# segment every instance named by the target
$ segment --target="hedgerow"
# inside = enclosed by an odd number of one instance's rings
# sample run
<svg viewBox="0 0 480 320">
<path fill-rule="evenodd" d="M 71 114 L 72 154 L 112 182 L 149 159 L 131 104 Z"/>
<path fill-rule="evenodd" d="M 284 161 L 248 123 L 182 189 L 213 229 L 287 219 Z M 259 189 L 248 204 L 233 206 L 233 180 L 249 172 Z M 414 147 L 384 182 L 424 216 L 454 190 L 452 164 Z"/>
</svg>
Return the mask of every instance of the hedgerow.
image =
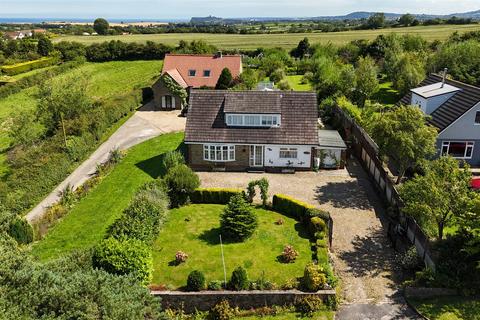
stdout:
<svg viewBox="0 0 480 320">
<path fill-rule="evenodd" d="M 243 191 L 239 189 L 217 188 L 199 188 L 195 190 L 190 194 L 190 199 L 192 203 L 199 203 L 220 204 L 227 204 L 233 196 L 238 195 L 243 195 Z"/>
<path fill-rule="evenodd" d="M 16 75 L 22 73 L 36 69 L 43 68 L 54 64 L 58 62 L 58 59 L 54 57 L 45 57 L 40 59 L 20 63 L 12 65 L 2 66 L 1 69 L 2 72 L 10 76 Z"/>
</svg>

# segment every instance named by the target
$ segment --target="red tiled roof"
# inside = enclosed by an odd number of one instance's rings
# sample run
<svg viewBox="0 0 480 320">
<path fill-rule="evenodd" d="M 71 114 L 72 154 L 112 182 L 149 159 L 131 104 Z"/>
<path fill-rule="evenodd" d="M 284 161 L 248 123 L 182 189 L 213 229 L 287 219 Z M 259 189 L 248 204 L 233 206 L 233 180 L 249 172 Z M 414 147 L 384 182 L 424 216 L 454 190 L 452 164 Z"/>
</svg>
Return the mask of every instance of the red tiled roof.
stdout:
<svg viewBox="0 0 480 320">
<path fill-rule="evenodd" d="M 172 69 L 174 70 L 167 70 L 165 73 L 167 74 L 174 80 L 183 88 L 187 88 L 188 86 L 188 85 L 180 74 L 177 69 Z"/>
<path fill-rule="evenodd" d="M 242 71 L 242 63 L 240 55 L 224 55 L 221 57 L 214 55 L 200 55 L 178 54 L 167 54 L 165 57 L 162 74 L 167 73 L 171 74 L 175 69 L 183 79 L 187 85 L 196 88 L 204 86 L 211 87 L 215 87 L 216 84 L 221 73 L 224 68 L 228 68 L 231 72 L 233 78 L 238 77 Z M 210 77 L 204 77 L 203 75 L 205 70 L 210 70 Z M 196 70 L 196 76 L 189 76 L 189 70 Z"/>
</svg>

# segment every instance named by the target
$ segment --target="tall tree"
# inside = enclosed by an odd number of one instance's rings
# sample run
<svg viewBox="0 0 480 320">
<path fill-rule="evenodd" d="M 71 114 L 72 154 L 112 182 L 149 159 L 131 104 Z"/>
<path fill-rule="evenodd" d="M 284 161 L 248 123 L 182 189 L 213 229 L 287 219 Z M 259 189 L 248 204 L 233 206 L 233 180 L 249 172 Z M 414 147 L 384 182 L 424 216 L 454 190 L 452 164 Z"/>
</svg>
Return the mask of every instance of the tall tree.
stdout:
<svg viewBox="0 0 480 320">
<path fill-rule="evenodd" d="M 437 131 L 435 128 L 427 124 L 427 117 L 418 107 L 412 106 L 401 106 L 391 111 L 386 113 L 373 123 L 371 129 L 372 136 L 379 146 L 381 154 L 385 156 L 391 157 L 397 162 L 399 171 L 397 183 L 401 181 L 407 169 L 421 163 L 426 158 L 433 155 L 436 151 L 435 142 L 436 144 Z"/>
<path fill-rule="evenodd" d="M 100 35 L 106 35 L 108 32 L 109 28 L 109 24 L 107 20 L 103 18 L 97 18 L 94 22 L 93 29 Z"/>
<path fill-rule="evenodd" d="M 227 90 L 227 89 L 231 88 L 233 80 L 232 74 L 228 68 L 224 68 L 221 73 L 216 85 L 215 89 L 220 90 Z"/>
<path fill-rule="evenodd" d="M 385 25 L 385 14 L 383 13 L 375 13 L 369 17 L 366 23 L 367 27 L 371 29 L 376 29 L 383 28 Z"/>
<path fill-rule="evenodd" d="M 361 57 L 358 62 L 357 67 L 355 70 L 355 83 L 356 101 L 359 107 L 363 107 L 365 105 L 365 101 L 378 91 L 379 86 L 378 77 L 378 72 L 377 68 L 373 59 L 367 56 L 366 58 Z"/>
<path fill-rule="evenodd" d="M 45 36 L 41 36 L 38 41 L 37 47 L 37 51 L 40 55 L 44 56 L 48 56 L 54 49 L 53 43 Z"/>
<path fill-rule="evenodd" d="M 402 15 L 399 19 L 398 23 L 404 26 L 408 26 L 412 24 L 415 20 L 415 16 L 414 16 L 411 14 L 407 13 L 407 14 Z"/>
<path fill-rule="evenodd" d="M 298 46 L 291 51 L 291 55 L 296 58 L 303 58 L 308 54 L 309 54 L 311 50 L 311 46 L 307 37 L 306 37 L 298 43 Z"/>
<path fill-rule="evenodd" d="M 471 179 L 471 174 L 468 167 L 460 168 L 458 161 L 453 158 L 448 156 L 430 162 L 424 175 L 417 175 L 413 179 L 406 182 L 400 189 L 400 194 L 404 204 L 403 211 L 408 214 L 416 218 L 424 230 L 432 230 L 432 223 L 435 225 L 438 239 L 442 240 L 444 235 L 444 228 L 454 217 L 458 217 L 466 211 L 468 203 L 470 199 L 470 192 L 469 188 Z"/>
</svg>

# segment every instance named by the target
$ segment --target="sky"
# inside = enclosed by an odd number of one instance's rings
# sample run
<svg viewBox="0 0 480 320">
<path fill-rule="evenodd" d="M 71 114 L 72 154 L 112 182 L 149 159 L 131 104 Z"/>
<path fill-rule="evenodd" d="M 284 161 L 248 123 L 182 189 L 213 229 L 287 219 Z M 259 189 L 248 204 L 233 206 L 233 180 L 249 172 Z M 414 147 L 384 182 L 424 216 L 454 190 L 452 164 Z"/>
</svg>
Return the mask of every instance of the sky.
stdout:
<svg viewBox="0 0 480 320">
<path fill-rule="evenodd" d="M 0 18 L 26 17 L 31 18 L 93 18 L 97 17 L 135 19 L 187 19 L 193 16 L 204 16 L 213 15 L 221 17 L 306 17 L 330 15 L 343 15 L 355 11 L 373 11 L 378 12 L 444 14 L 480 10 L 480 0 L 128 0 L 0 0 Z"/>
</svg>

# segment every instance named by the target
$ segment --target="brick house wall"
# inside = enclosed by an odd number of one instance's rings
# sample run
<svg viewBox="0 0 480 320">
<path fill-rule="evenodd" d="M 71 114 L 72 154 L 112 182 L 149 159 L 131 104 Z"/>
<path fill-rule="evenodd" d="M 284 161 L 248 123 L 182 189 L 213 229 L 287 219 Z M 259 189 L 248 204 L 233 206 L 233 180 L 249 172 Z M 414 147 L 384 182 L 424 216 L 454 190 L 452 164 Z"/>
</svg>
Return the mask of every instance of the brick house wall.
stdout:
<svg viewBox="0 0 480 320">
<path fill-rule="evenodd" d="M 166 87 L 161 79 L 159 79 L 152 87 L 152 88 L 154 96 L 153 102 L 154 101 L 155 110 L 170 110 L 170 109 L 166 109 L 162 107 L 162 97 L 166 96 L 170 96 L 174 97 L 174 108 L 171 109 L 178 109 L 179 111 L 182 107 L 181 102 L 181 100 L 178 96 L 174 96 L 167 87 Z"/>
<path fill-rule="evenodd" d="M 215 162 L 205 161 L 203 158 L 203 144 L 188 144 L 188 163 L 191 168 L 195 170 L 201 170 L 210 171 L 216 169 L 221 170 L 225 169 L 227 171 L 243 171 L 249 168 L 249 145 L 244 145 L 240 146 L 240 145 L 235 146 L 235 161 L 229 162 Z"/>
</svg>

